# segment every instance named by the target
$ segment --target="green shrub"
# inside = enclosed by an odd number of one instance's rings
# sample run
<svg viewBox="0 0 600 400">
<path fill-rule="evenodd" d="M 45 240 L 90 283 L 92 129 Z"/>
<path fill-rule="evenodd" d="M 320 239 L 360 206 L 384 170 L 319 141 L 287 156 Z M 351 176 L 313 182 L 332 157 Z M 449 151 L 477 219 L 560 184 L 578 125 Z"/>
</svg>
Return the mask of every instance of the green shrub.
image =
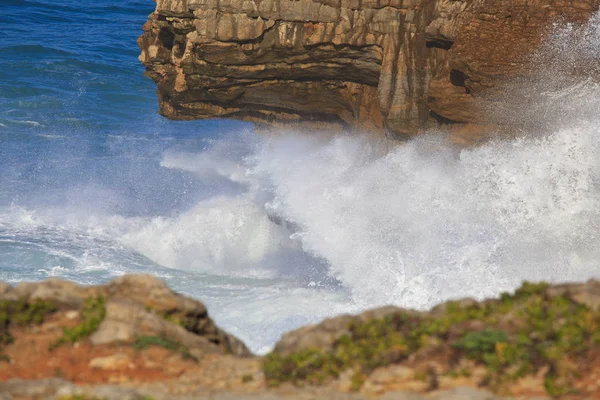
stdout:
<svg viewBox="0 0 600 400">
<path fill-rule="evenodd" d="M 498 348 L 508 343 L 508 335 L 503 331 L 488 329 L 483 330 L 485 331 L 477 332 L 470 332 L 453 344 L 453 347 L 464 351 L 468 357 L 474 360 L 484 362 L 487 356 L 495 354 Z"/>
<path fill-rule="evenodd" d="M 270 385 L 275 385 L 284 382 L 319 384 L 329 379 L 338 377 L 341 372 L 351 368 L 356 370 L 357 385 L 375 368 L 397 362 L 424 348 L 449 347 L 454 353 L 454 359 L 468 358 L 488 369 L 488 384 L 494 387 L 545 368 L 549 371 L 545 378 L 545 388 L 550 395 L 559 395 L 572 392 L 576 375 L 571 366 L 577 360 L 584 360 L 590 349 L 600 347 L 600 312 L 594 311 L 563 296 L 549 297 L 546 293 L 549 284 L 525 282 L 514 294 L 502 293 L 500 300 L 465 306 L 455 302 L 448 302 L 443 313 L 432 315 L 417 316 L 401 313 L 370 321 L 354 321 L 348 328 L 350 333 L 339 338 L 329 350 L 309 349 L 285 355 L 271 353 L 264 359 L 263 370 Z M 482 323 L 487 327 L 483 331 L 472 329 Z M 460 375 L 469 375 L 470 371 L 461 371 Z M 503 328 L 508 321 L 510 329 Z"/>
<path fill-rule="evenodd" d="M 43 323 L 47 316 L 57 310 L 53 302 L 47 300 L 35 299 L 31 301 L 22 298 L 16 301 L 8 300 L 0 300 L 0 360 L 6 362 L 11 361 L 9 357 L 2 353 L 2 349 L 13 342 L 14 338 L 10 331 L 11 325 L 26 326 Z"/>
<path fill-rule="evenodd" d="M 400 360 L 408 354 L 410 345 L 404 337 L 396 331 L 394 326 L 396 322 L 392 317 L 379 320 L 375 319 L 367 322 L 354 322 L 349 327 L 349 334 L 339 338 L 334 345 L 334 349 L 330 352 L 323 352 L 317 349 L 308 349 L 285 356 L 275 353 L 269 354 L 265 359 L 263 369 L 269 385 L 276 385 L 284 381 L 291 381 L 295 383 L 306 382 L 314 384 L 320 384 L 332 377 L 337 377 L 343 371 L 351 367 L 358 367 L 359 371 L 357 376 L 365 374 L 380 366 Z"/>
<path fill-rule="evenodd" d="M 178 353 L 185 359 L 189 359 L 197 362 L 199 360 L 191 354 L 188 348 L 178 343 L 162 337 L 158 336 L 138 336 L 135 341 L 133 345 L 134 349 L 140 350 L 145 349 L 152 346 L 156 346 L 164 348 Z"/>
<path fill-rule="evenodd" d="M 63 336 L 56 342 L 50 346 L 50 351 L 66 343 L 74 343 L 80 340 L 87 338 L 97 330 L 104 319 L 106 314 L 106 309 L 105 307 L 106 299 L 100 296 L 86 299 L 81 312 L 82 322 L 71 328 L 63 328 Z"/>
<path fill-rule="evenodd" d="M 0 326 L 5 326 L 13 323 L 17 325 L 24 326 L 35 324 L 40 324 L 44 321 L 48 314 L 55 312 L 57 309 L 53 302 L 45 300 L 37 299 L 30 301 L 22 298 L 16 301 L 0 300 Z"/>
</svg>

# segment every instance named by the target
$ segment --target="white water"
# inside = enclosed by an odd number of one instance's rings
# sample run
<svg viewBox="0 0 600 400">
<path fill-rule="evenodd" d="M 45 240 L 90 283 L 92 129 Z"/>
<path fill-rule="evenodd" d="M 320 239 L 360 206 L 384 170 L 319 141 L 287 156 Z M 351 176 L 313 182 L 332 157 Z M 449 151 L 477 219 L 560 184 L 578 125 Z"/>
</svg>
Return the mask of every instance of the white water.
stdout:
<svg viewBox="0 0 600 400">
<path fill-rule="evenodd" d="M 60 276 L 88 283 L 102 281 L 127 272 L 151 272 L 166 279 L 176 289 L 206 301 L 218 322 L 251 345 L 255 351 L 265 352 L 283 331 L 332 315 L 387 304 L 423 309 L 448 298 L 493 296 L 516 287 L 524 280 L 579 281 L 600 275 L 600 86 L 594 77 L 563 85 L 540 73 L 541 79 L 519 89 L 536 101 L 520 113 L 511 112 L 511 120 L 528 119 L 528 126 L 544 128 L 524 131 L 523 138 L 492 141 L 477 148 L 457 150 L 435 132 L 400 145 L 361 136 L 326 138 L 288 133 L 274 137 L 262 137 L 246 131 L 223 136 L 199 152 L 166 151 L 159 163 L 162 169 L 188 174 L 211 189 L 187 208 L 153 215 L 132 215 L 115 211 L 117 205 L 132 201 L 98 182 L 67 188 L 66 203 L 13 204 L 0 210 L 0 263 L 16 262 L 21 268 L 0 270 L 0 278 L 13 281 Z M 585 47 L 586 59 L 599 60 L 598 20 L 593 20 L 586 29 L 563 28 L 557 32 L 559 39 L 548 52 L 560 51 L 565 42 Z M 123 185 L 147 183 L 165 186 L 166 182 L 135 170 L 113 179 L 123 179 Z M 553 66 L 565 73 L 572 56 Z M 165 199 L 149 197 L 147 203 Z M 25 266 L 36 266 L 26 274 Z"/>
<path fill-rule="evenodd" d="M 459 154 L 434 137 L 421 138 L 388 151 L 367 138 L 343 137 L 323 142 L 308 137 L 291 135 L 260 141 L 256 152 L 245 161 L 245 172 L 234 177 L 249 187 L 242 195 L 207 200 L 175 219 L 158 218 L 122 237 L 128 245 L 160 264 L 174 268 L 238 276 L 278 277 L 304 275 L 309 265 L 285 259 L 301 249 L 325 263 L 327 272 L 351 292 L 353 300 L 360 308 L 392 303 L 413 307 L 428 307 L 445 298 L 460 296 L 489 296 L 514 287 L 524 279 L 561 281 L 585 279 L 598 274 L 600 263 L 600 158 L 600 138 L 597 125 L 583 124 L 542 138 L 491 143 L 477 149 L 463 150 Z M 166 157 L 171 168 L 182 163 L 192 170 L 197 166 L 204 172 L 205 155 L 172 154 Z M 273 215 L 288 222 L 289 228 L 274 223 L 268 216 Z M 279 253 L 283 253 L 274 266 L 268 261 Z M 321 279 L 318 263 L 313 279 Z"/>
</svg>

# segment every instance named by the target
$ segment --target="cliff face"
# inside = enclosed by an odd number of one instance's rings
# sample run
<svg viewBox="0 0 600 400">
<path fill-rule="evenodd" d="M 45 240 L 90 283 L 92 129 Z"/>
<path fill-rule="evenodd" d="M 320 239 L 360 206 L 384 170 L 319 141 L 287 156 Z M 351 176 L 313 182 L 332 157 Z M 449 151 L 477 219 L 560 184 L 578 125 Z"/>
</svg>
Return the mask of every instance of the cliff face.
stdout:
<svg viewBox="0 0 600 400">
<path fill-rule="evenodd" d="M 299 127 L 385 132 L 396 137 L 407 137 L 440 123 L 488 124 L 480 105 L 487 93 L 513 77 L 530 74 L 527 58 L 540 44 L 554 22 L 584 22 L 599 8 L 600 0 L 157 0 L 156 11 L 150 15 L 138 43 L 141 49 L 140 59 L 157 86 L 161 114 L 172 119 L 232 118 L 255 122 L 260 125 L 292 125 Z"/>
</svg>

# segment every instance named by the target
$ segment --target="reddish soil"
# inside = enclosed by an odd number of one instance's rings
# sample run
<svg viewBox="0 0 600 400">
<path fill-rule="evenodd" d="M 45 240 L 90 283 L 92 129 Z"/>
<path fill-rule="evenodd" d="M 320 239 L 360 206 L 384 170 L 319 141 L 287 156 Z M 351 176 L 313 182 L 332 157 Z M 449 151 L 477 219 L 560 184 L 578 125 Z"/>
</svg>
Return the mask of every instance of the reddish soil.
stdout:
<svg viewBox="0 0 600 400">
<path fill-rule="evenodd" d="M 72 327 L 79 322 L 75 319 L 69 320 L 64 313 L 55 313 L 43 325 L 11 329 L 15 341 L 4 349 L 4 353 L 10 358 L 10 362 L 0 361 L 0 382 L 12 378 L 35 379 L 57 377 L 64 378 L 77 383 L 97 383 L 135 381 L 139 382 L 164 380 L 177 377 L 188 371 L 200 368 L 193 360 L 183 359 L 181 355 L 160 347 L 153 346 L 142 350 L 137 350 L 128 345 L 101 345 L 95 346 L 85 341 L 74 344 L 66 344 L 52 351 L 49 350 L 50 345 L 56 342 L 62 335 L 62 327 Z M 112 356 L 116 354 L 121 355 L 124 362 L 115 364 L 107 369 L 93 368 L 89 365 L 94 358 Z"/>
</svg>

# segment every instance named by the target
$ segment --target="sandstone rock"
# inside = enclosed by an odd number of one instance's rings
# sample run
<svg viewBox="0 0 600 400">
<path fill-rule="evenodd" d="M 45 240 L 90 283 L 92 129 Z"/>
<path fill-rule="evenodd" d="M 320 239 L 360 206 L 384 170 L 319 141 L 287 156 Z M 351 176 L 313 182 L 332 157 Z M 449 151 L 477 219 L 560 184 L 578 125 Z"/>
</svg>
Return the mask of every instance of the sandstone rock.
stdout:
<svg viewBox="0 0 600 400">
<path fill-rule="evenodd" d="M 138 336 L 158 336 L 180 344 L 191 350 L 198 350 L 202 353 L 219 353 L 224 351 L 218 344 L 211 342 L 209 338 L 192 333 L 180 326 L 176 325 L 153 313 L 146 311 L 144 307 L 131 301 L 122 299 L 110 299 L 106 305 L 106 317 L 96 332 L 90 337 L 90 341 L 94 344 L 127 343 L 133 343 Z"/>
<path fill-rule="evenodd" d="M 119 353 L 104 357 L 97 357 L 90 360 L 89 367 L 91 368 L 103 370 L 118 370 L 130 367 L 132 365 L 129 358 L 126 354 Z"/>
<path fill-rule="evenodd" d="M 56 391 L 54 398 L 58 399 L 65 398 L 85 398 L 94 399 L 117 400 L 145 400 L 150 397 L 145 394 L 141 393 L 135 389 L 110 385 L 100 385 L 88 387 L 80 387 L 72 385 L 74 386 L 65 386 Z"/>
<path fill-rule="evenodd" d="M 389 367 L 376 369 L 367 379 L 361 388 L 361 392 L 371 396 L 376 395 L 380 395 L 387 392 L 396 392 L 400 391 L 411 392 L 424 392 L 428 390 L 430 385 L 427 380 L 420 379 L 416 379 L 414 369 L 401 365 L 394 365 Z"/>
<path fill-rule="evenodd" d="M 357 316 L 344 315 L 325 320 L 319 324 L 306 326 L 284 334 L 275 346 L 274 351 L 283 355 L 299 351 L 313 348 L 317 348 L 326 350 L 330 349 L 334 342 L 342 336 L 348 333 L 349 324 L 353 321 L 367 321 L 373 319 L 378 319 L 400 312 L 414 312 L 391 306 L 387 306 L 367 311 Z"/>
<path fill-rule="evenodd" d="M 367 398 L 357 393 L 344 393 L 323 389 L 307 388 L 291 390 L 282 390 L 249 394 L 241 392 L 229 392 L 225 391 L 211 392 L 201 391 L 187 395 L 170 393 L 167 385 L 158 385 L 152 390 L 114 385 L 76 385 L 59 379 L 25 381 L 21 380 L 13 380 L 6 382 L 0 382 L 0 399 L 15 400 L 51 400 L 79 396 L 85 398 L 91 398 L 111 400 L 142 400 L 151 398 L 158 400 L 319 400 L 363 400 Z M 486 391 L 468 388 L 458 388 L 425 395 L 408 392 L 390 392 L 378 397 L 382 400 L 510 400 L 514 398 L 496 396 Z M 521 397 L 520 400 L 547 400 L 547 398 Z"/>
<path fill-rule="evenodd" d="M 389 392 L 378 398 L 381 400 L 423 400 L 424 396 L 416 393 L 406 392 Z"/>
<path fill-rule="evenodd" d="M 53 278 L 40 282 L 23 282 L 15 285 L 14 292 L 18 298 L 47 300 L 53 302 L 59 306 L 71 308 L 77 308 L 81 306 L 86 298 L 96 295 L 97 290 L 93 287 L 84 287 L 72 282 Z"/>
<path fill-rule="evenodd" d="M 4 382 L 0 382 L 0 393 L 9 395 L 9 399 L 15 398 L 38 399 L 46 399 L 54 397 L 55 393 L 64 388 L 70 388 L 75 386 L 73 384 L 63 379 L 51 378 L 52 379 L 32 380 L 15 379 Z"/>
<path fill-rule="evenodd" d="M 433 396 L 432 395 L 432 399 L 439 400 L 502 400 L 504 397 L 497 396 L 487 391 L 480 390 L 468 387 L 460 387 L 450 390 L 441 392 Z"/>
<path fill-rule="evenodd" d="M 409 137 L 431 126 L 469 124 L 452 131 L 454 141 L 461 144 L 478 141 L 488 133 L 494 122 L 485 111 L 486 97 L 515 77 L 526 77 L 534 73 L 527 59 L 542 43 L 555 22 L 584 22 L 599 8 L 600 0 L 547 1 L 541 0 L 344 0 L 337 2 L 326 0 L 159 0 L 138 41 L 146 73 L 157 83 L 160 114 L 173 119 L 233 118 L 254 122 L 262 128 L 267 125 L 312 129 L 376 131 L 395 137 Z"/>
<path fill-rule="evenodd" d="M 282 354 L 286 354 L 312 348 L 330 349 L 335 340 L 348 332 L 348 325 L 354 318 L 350 316 L 342 316 L 328 319 L 317 325 L 306 326 L 284 334 L 275 346 L 274 351 Z"/>
<path fill-rule="evenodd" d="M 107 286 L 106 290 L 109 297 L 116 298 L 126 298 L 153 309 L 157 311 L 166 313 L 176 311 L 181 313 L 203 317 L 207 317 L 207 311 L 204 305 L 196 300 L 179 295 L 170 289 L 165 282 L 150 275 L 125 275 L 110 282 Z"/>
<path fill-rule="evenodd" d="M 600 310 L 600 281 L 593 279 L 583 284 L 563 284 L 549 287 L 546 292 L 551 296 L 567 296 L 577 303 L 584 305 L 595 311 Z"/>
<path fill-rule="evenodd" d="M 13 286 L 6 282 L 0 282 L 0 300 L 16 300 L 17 296 L 13 287 Z"/>
<path fill-rule="evenodd" d="M 82 316 L 79 311 L 87 299 L 100 296 L 106 298 L 106 315 L 98 330 L 91 335 L 90 339 L 93 344 L 131 343 L 139 336 L 158 336 L 183 345 L 198 355 L 206 353 L 230 353 L 239 356 L 248 356 L 252 354 L 241 341 L 217 327 L 208 315 L 206 308 L 201 302 L 179 294 L 169 289 L 163 281 L 149 275 L 126 275 L 101 286 L 82 286 L 71 282 L 58 279 L 50 279 L 40 282 L 25 282 L 17 284 L 14 288 L 8 284 L 0 283 L 0 299 L 7 300 L 25 299 L 30 300 L 40 299 L 49 301 L 66 311 L 65 316 L 68 320 Z"/>
<path fill-rule="evenodd" d="M 462 307 L 467 307 L 472 306 L 478 304 L 477 300 L 470 298 L 464 298 L 462 299 L 454 300 L 447 302 L 442 303 L 436 306 L 431 309 L 431 314 L 436 315 L 441 315 L 445 313 L 449 304 L 453 304 Z"/>
<path fill-rule="evenodd" d="M 150 275 L 126 275 L 112 281 L 107 285 L 106 290 L 109 299 L 116 299 L 107 304 L 107 314 L 106 323 L 101 328 L 104 339 L 100 339 L 97 334 L 94 340 L 109 340 L 110 334 L 115 338 L 120 335 L 124 340 L 131 341 L 131 335 L 140 334 L 157 334 L 172 335 L 190 348 L 208 348 L 216 346 L 224 351 L 241 356 L 250 355 L 250 351 L 241 341 L 218 328 L 209 317 L 205 306 L 198 301 L 178 294 L 171 290 L 164 282 Z M 165 322 L 166 319 L 181 324 L 185 329 Z M 129 318 L 139 318 L 135 324 L 129 324 Z M 140 331 L 130 329 L 134 325 L 138 327 Z M 149 309 L 155 311 L 155 315 L 146 311 Z M 198 337 L 203 337 L 201 344 Z"/>
</svg>

